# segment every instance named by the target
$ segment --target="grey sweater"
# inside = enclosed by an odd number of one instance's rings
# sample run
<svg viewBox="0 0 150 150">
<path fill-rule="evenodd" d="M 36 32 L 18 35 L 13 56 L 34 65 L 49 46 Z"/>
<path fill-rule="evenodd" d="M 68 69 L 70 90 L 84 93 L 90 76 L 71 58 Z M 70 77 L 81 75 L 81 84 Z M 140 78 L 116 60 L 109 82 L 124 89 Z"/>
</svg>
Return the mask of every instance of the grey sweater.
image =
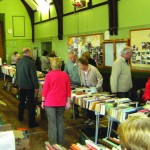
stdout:
<svg viewBox="0 0 150 150">
<path fill-rule="evenodd" d="M 65 68 L 64 71 L 68 73 L 71 81 L 71 83 L 75 84 L 80 85 L 80 80 L 78 70 L 78 68 L 77 64 L 70 61 L 69 61 L 65 64 Z"/>
</svg>

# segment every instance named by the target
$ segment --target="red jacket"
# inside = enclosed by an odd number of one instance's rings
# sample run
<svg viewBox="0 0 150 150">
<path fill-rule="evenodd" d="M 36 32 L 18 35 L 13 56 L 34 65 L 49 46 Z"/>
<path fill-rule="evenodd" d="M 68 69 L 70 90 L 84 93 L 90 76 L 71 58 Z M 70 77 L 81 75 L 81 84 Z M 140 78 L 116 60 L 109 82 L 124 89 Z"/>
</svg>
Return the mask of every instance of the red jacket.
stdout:
<svg viewBox="0 0 150 150">
<path fill-rule="evenodd" d="M 149 78 L 146 84 L 143 96 L 142 97 L 143 100 L 145 101 L 150 100 L 150 78 Z"/>
<path fill-rule="evenodd" d="M 53 70 L 49 72 L 46 76 L 42 91 L 42 97 L 46 97 L 45 98 L 44 106 L 57 107 L 62 106 L 66 106 L 67 98 L 71 96 L 71 87 L 69 78 L 68 74 L 62 71 L 58 70 Z"/>
</svg>

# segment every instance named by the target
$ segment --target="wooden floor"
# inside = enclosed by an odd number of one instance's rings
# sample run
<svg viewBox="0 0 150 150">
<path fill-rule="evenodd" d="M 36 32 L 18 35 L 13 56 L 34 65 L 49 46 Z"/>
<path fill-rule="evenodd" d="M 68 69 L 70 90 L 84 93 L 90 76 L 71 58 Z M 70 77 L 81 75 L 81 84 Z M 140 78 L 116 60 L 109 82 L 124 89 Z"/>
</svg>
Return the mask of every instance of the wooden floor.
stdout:
<svg viewBox="0 0 150 150">
<path fill-rule="evenodd" d="M 6 107 L 0 105 L 0 116 L 5 124 L 11 124 L 13 129 L 16 129 L 21 127 L 26 128 L 28 129 L 30 136 L 30 144 L 31 150 L 45 150 L 44 143 L 46 140 L 47 142 L 47 121 L 46 116 L 45 114 L 41 115 L 43 116 L 42 120 L 41 118 L 36 118 L 38 123 L 39 123 L 39 127 L 35 128 L 32 129 L 28 128 L 27 111 L 27 109 L 25 113 L 25 118 L 23 122 L 19 122 L 17 118 L 19 100 L 9 92 L 3 89 L 3 79 L 0 79 L 0 100 L 4 101 L 7 105 Z M 77 119 L 75 120 L 71 119 L 71 111 L 66 111 L 65 114 L 65 142 L 66 140 L 65 146 L 68 150 L 71 144 L 74 143 L 80 142 L 80 131 L 79 131 L 84 125 L 84 123 L 82 122 L 86 121 L 82 118 Z"/>
</svg>

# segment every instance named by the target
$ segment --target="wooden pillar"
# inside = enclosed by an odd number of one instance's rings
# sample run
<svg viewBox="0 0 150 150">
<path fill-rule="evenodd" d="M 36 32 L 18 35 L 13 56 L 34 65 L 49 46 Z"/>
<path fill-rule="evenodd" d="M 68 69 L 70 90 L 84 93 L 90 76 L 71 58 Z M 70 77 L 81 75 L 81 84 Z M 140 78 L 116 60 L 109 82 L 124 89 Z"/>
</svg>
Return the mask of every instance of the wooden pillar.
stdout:
<svg viewBox="0 0 150 150">
<path fill-rule="evenodd" d="M 109 29 L 110 35 L 118 35 L 118 0 L 108 0 L 109 14 Z"/>
<path fill-rule="evenodd" d="M 53 0 L 53 2 L 55 6 L 57 14 L 58 20 L 58 39 L 61 40 L 63 39 L 63 0 Z"/>
<path fill-rule="evenodd" d="M 29 17 L 31 21 L 32 37 L 32 41 L 33 43 L 35 39 L 34 36 L 34 12 L 30 7 L 25 1 L 26 0 L 21 0 L 27 11 L 29 15 Z"/>
</svg>

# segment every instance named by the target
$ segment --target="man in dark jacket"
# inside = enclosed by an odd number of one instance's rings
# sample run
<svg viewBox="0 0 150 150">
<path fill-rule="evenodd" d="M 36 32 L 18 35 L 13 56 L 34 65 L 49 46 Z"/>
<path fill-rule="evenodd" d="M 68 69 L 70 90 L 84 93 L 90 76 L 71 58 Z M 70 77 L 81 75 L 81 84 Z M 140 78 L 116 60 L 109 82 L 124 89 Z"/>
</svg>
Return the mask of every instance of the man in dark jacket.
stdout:
<svg viewBox="0 0 150 150">
<path fill-rule="evenodd" d="M 23 121 L 24 110 L 25 108 L 25 104 L 26 100 L 28 103 L 28 116 L 29 126 L 30 128 L 37 127 L 38 125 L 35 121 L 35 107 L 34 96 L 34 92 L 37 92 L 39 87 L 38 86 L 38 81 L 36 72 L 36 68 L 34 63 L 31 57 L 31 53 L 30 48 L 24 48 L 23 53 L 23 57 L 17 62 L 16 69 L 16 80 L 18 85 L 20 89 L 20 97 L 19 110 L 18 117 L 19 121 Z"/>
</svg>

